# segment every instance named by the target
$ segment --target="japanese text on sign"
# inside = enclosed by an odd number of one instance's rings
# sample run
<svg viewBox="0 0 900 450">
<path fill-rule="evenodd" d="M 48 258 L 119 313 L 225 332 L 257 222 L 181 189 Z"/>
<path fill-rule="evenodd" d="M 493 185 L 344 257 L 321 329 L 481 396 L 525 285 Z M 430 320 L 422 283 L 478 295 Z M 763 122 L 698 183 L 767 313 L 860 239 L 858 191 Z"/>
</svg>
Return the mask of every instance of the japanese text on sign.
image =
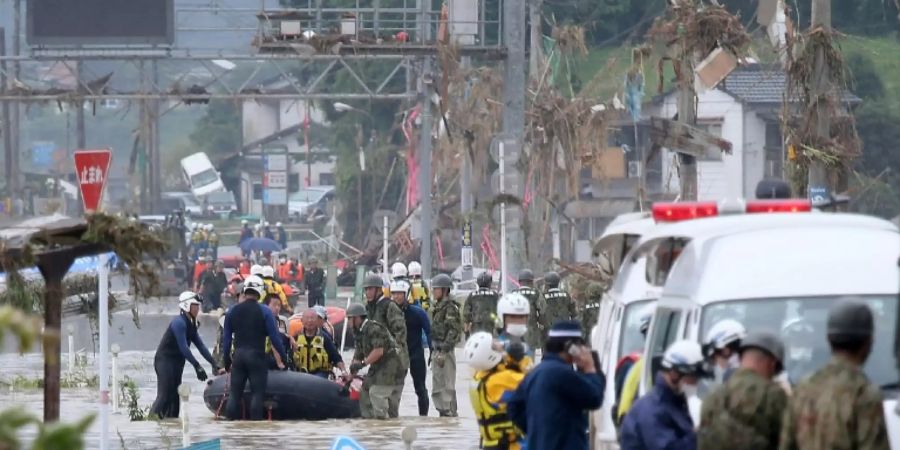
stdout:
<svg viewBox="0 0 900 450">
<path fill-rule="evenodd" d="M 98 166 L 91 166 L 82 168 L 80 175 L 80 184 L 83 185 L 98 184 L 102 184 L 104 180 L 104 172 L 102 168 Z"/>
</svg>

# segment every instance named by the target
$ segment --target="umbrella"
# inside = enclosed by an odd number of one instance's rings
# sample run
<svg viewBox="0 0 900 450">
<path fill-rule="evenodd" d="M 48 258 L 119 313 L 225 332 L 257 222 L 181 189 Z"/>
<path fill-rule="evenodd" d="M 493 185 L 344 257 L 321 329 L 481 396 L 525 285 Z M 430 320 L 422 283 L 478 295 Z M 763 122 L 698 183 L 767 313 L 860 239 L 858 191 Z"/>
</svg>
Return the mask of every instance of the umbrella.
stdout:
<svg viewBox="0 0 900 450">
<path fill-rule="evenodd" d="M 239 244 L 241 249 L 246 252 L 254 251 L 265 252 L 274 252 L 282 250 L 282 248 L 280 244 L 274 240 L 267 238 L 250 238 Z"/>
</svg>

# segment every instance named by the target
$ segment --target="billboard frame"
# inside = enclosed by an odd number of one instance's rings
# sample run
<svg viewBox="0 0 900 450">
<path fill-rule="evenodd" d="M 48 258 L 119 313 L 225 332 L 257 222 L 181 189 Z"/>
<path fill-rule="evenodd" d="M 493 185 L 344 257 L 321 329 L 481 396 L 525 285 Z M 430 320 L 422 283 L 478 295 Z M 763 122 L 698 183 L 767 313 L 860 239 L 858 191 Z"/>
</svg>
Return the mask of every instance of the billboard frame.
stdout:
<svg viewBox="0 0 900 450">
<path fill-rule="evenodd" d="M 88 46 L 153 48 L 170 47 L 175 44 L 175 0 L 164 0 L 167 15 L 165 36 L 124 36 L 64 37 L 34 36 L 34 11 L 31 2 L 26 2 L 26 43 L 29 48 L 79 48 Z"/>
</svg>

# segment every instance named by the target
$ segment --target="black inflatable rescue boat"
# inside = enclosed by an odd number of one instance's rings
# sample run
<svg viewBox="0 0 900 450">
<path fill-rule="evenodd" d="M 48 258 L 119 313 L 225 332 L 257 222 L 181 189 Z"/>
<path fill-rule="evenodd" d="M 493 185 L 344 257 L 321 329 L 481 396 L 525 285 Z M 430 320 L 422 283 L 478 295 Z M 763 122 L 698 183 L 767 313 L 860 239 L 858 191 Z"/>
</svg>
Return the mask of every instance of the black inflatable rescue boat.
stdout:
<svg viewBox="0 0 900 450">
<path fill-rule="evenodd" d="M 296 372 L 269 370 L 265 400 L 267 405 L 266 416 L 270 415 L 268 409 L 271 404 L 271 420 L 318 420 L 356 418 L 361 416 L 358 401 L 351 398 L 349 392 L 337 383 L 312 375 Z M 230 387 L 230 373 L 211 379 L 204 392 L 204 400 L 207 407 L 213 414 L 224 417 L 227 399 L 227 391 Z M 250 400 L 249 381 L 244 392 L 244 404 L 249 406 Z"/>
</svg>

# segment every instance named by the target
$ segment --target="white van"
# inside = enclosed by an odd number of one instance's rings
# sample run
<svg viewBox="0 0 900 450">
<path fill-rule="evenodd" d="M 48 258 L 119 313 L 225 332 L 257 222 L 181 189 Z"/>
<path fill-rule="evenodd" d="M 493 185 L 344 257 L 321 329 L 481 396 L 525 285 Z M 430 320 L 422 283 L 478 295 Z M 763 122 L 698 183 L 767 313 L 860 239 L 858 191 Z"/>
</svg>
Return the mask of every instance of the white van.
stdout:
<svg viewBox="0 0 900 450">
<path fill-rule="evenodd" d="M 202 152 L 198 152 L 181 159 L 181 165 L 184 177 L 195 197 L 199 199 L 210 193 L 215 192 L 226 191 L 225 187 L 217 171 L 206 154 Z"/>
<path fill-rule="evenodd" d="M 727 318 L 739 321 L 749 330 L 768 330 L 781 334 L 785 342 L 788 357 L 785 366 L 789 378 L 795 383 L 824 365 L 830 357 L 825 328 L 828 309 L 839 297 L 860 296 L 868 302 L 876 316 L 875 344 L 865 369 L 870 381 L 897 391 L 897 373 L 893 347 L 897 329 L 900 246 L 900 233 L 895 225 L 881 219 L 857 215 L 812 212 L 805 214 L 774 214 L 719 217 L 671 225 L 667 229 L 669 236 L 640 242 L 632 255 L 649 255 L 665 243 L 679 243 L 680 255 L 668 274 L 649 332 L 644 354 L 651 357 L 642 374 L 641 393 L 649 392 L 665 348 L 678 339 L 691 339 L 699 342 L 713 324 Z M 900 449 L 900 419 L 894 411 L 896 399 L 884 402 L 893 449 Z M 688 400 L 695 423 L 699 423 L 700 399 L 695 397 Z M 801 345 L 806 351 L 791 351 Z"/>
</svg>

